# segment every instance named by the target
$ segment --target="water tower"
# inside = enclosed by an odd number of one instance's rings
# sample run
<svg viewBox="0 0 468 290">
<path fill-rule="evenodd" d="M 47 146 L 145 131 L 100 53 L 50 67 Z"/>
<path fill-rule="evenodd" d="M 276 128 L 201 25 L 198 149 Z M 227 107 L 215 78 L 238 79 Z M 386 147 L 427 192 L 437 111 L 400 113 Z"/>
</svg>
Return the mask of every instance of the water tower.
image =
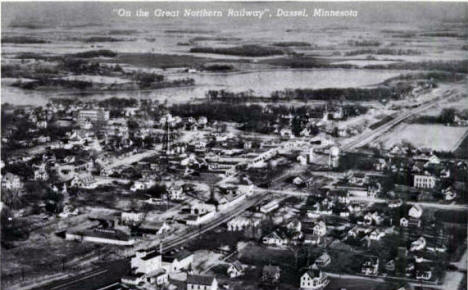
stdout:
<svg viewBox="0 0 468 290">
<path fill-rule="evenodd" d="M 339 163 L 339 159 L 340 149 L 336 146 L 334 146 L 330 148 L 329 153 L 329 167 L 332 168 L 337 168 Z"/>
</svg>

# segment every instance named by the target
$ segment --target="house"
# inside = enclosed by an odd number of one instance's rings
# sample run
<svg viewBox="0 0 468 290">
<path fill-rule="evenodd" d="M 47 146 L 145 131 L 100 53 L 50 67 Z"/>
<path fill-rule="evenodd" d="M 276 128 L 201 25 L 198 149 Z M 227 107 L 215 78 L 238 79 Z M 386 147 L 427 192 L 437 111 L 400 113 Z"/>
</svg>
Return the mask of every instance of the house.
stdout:
<svg viewBox="0 0 468 290">
<path fill-rule="evenodd" d="M 301 186 L 305 184 L 305 182 L 302 178 L 298 176 L 299 177 L 295 177 L 292 182 L 294 184 L 297 186 Z"/>
<path fill-rule="evenodd" d="M 408 218 L 404 217 L 400 219 L 400 226 L 402 227 L 406 227 L 417 228 L 421 227 L 421 220 L 417 218 Z"/>
<path fill-rule="evenodd" d="M 183 200 L 185 198 L 184 194 L 183 187 L 179 185 L 174 185 L 168 188 L 168 196 L 170 200 L 179 201 Z"/>
<path fill-rule="evenodd" d="M 180 271 L 189 269 L 193 263 L 193 253 L 190 252 L 186 250 L 182 250 L 174 254 L 167 255 L 163 255 L 162 260 L 162 267 L 165 268 L 168 273 L 180 272 Z"/>
<path fill-rule="evenodd" d="M 203 116 L 202 116 L 198 118 L 197 124 L 200 126 L 204 126 L 208 124 L 208 120 L 207 117 Z"/>
<path fill-rule="evenodd" d="M 315 264 L 319 267 L 324 267 L 328 265 L 331 261 L 331 258 L 328 253 L 324 252 L 323 254 L 316 259 Z"/>
<path fill-rule="evenodd" d="M 440 160 L 436 155 L 431 155 L 428 160 L 426 164 L 429 165 L 436 165 L 440 164 L 441 161 Z"/>
<path fill-rule="evenodd" d="M 274 284 L 278 282 L 279 282 L 281 269 L 278 266 L 266 265 L 263 267 L 262 274 L 262 281 L 269 284 Z"/>
<path fill-rule="evenodd" d="M 292 138 L 294 136 L 291 130 L 291 129 L 284 128 L 282 129 L 281 129 L 279 133 L 281 137 L 286 138 Z"/>
<path fill-rule="evenodd" d="M 313 233 L 314 235 L 322 237 L 326 235 L 327 230 L 325 222 L 321 220 L 314 225 L 313 229 Z"/>
<path fill-rule="evenodd" d="M 367 193 L 369 197 L 376 197 L 381 191 L 382 186 L 381 185 L 379 182 L 373 182 L 369 184 L 368 183 L 367 189 Z"/>
<path fill-rule="evenodd" d="M 234 278 L 242 276 L 245 274 L 246 265 L 244 265 L 237 260 L 231 263 L 230 264 L 227 270 L 227 273 L 230 278 Z"/>
<path fill-rule="evenodd" d="M 288 244 L 289 242 L 289 240 L 284 232 L 280 231 L 275 231 L 263 237 L 262 242 L 267 245 L 284 246 Z"/>
<path fill-rule="evenodd" d="M 403 227 L 408 227 L 408 219 L 404 217 L 403 216 L 400 220 L 400 226 Z"/>
<path fill-rule="evenodd" d="M 136 180 L 131 187 L 130 190 L 134 192 L 144 190 L 146 190 L 150 188 L 156 184 L 154 180 L 152 179 L 142 179 L 140 180 Z"/>
<path fill-rule="evenodd" d="M 451 174 L 450 175 L 450 170 L 448 169 L 444 169 L 446 168 L 442 169 L 439 176 L 441 177 L 439 178 L 450 178 Z"/>
<path fill-rule="evenodd" d="M 90 174 L 81 174 L 79 175 L 74 177 L 71 181 L 70 187 L 81 188 L 92 189 L 96 187 L 95 181 L 94 177 Z"/>
<path fill-rule="evenodd" d="M 315 264 L 311 267 L 301 276 L 300 281 L 300 289 L 303 290 L 319 290 L 323 289 L 328 285 L 330 281 L 327 277 L 327 275 L 318 269 L 317 264 L 316 266 Z"/>
<path fill-rule="evenodd" d="M 421 218 L 422 214 L 423 214 L 423 210 L 421 206 L 417 204 L 414 204 L 410 209 L 408 213 L 409 216 L 417 219 Z"/>
<path fill-rule="evenodd" d="M 16 175 L 9 172 L 7 172 L 3 177 L 1 182 L 2 188 L 10 190 L 17 190 L 22 188 L 23 187 L 23 183 L 21 182 L 20 177 Z"/>
<path fill-rule="evenodd" d="M 393 260 L 388 261 L 385 265 L 385 267 L 386 271 L 391 272 L 395 271 L 395 260 L 391 259 Z"/>
<path fill-rule="evenodd" d="M 286 228 L 289 230 L 296 232 L 301 232 L 302 228 L 302 224 L 300 220 L 296 219 L 295 219 L 286 224 Z"/>
<path fill-rule="evenodd" d="M 391 208 L 396 208 L 400 207 L 403 203 L 404 202 L 400 199 L 395 199 L 397 200 L 390 200 L 388 203 L 388 207 Z"/>
<path fill-rule="evenodd" d="M 42 165 L 36 166 L 32 166 L 37 168 L 34 171 L 34 180 L 46 181 L 49 179 L 49 175 L 46 169 L 46 164 L 44 163 L 40 164 Z"/>
<path fill-rule="evenodd" d="M 360 172 L 353 172 L 349 178 L 349 183 L 357 185 L 363 185 L 367 180 L 366 176 L 364 173 Z"/>
<path fill-rule="evenodd" d="M 43 128 L 43 129 L 47 128 L 48 124 L 49 123 L 45 120 L 40 120 L 36 122 L 36 126 L 39 128 Z"/>
<path fill-rule="evenodd" d="M 364 217 L 364 221 L 363 223 L 368 226 L 373 224 L 378 225 L 382 224 L 384 220 L 384 218 L 379 215 L 377 211 L 376 211 L 372 213 L 368 212 Z"/>
<path fill-rule="evenodd" d="M 205 214 L 210 212 L 214 212 L 216 209 L 216 207 L 214 205 L 201 202 L 197 202 L 191 206 L 191 214 L 196 215 Z"/>
<path fill-rule="evenodd" d="M 421 280 L 430 280 L 432 276 L 432 272 L 430 271 L 417 271 L 416 274 L 416 279 Z"/>
<path fill-rule="evenodd" d="M 211 276 L 192 275 L 188 275 L 186 280 L 187 286 L 187 290 L 217 290 L 218 288 L 218 283 L 215 277 Z"/>
<path fill-rule="evenodd" d="M 192 214 L 185 218 L 185 221 L 187 225 L 196 226 L 204 223 L 214 217 L 215 213 L 215 211 L 213 211 L 209 212 L 200 214 Z"/>
<path fill-rule="evenodd" d="M 363 264 L 361 269 L 361 273 L 368 276 L 376 276 L 378 273 L 379 263 L 379 259 L 375 257 L 374 257 L 367 259 Z"/>
<path fill-rule="evenodd" d="M 411 243 L 410 251 L 418 251 L 423 250 L 426 246 L 426 239 L 423 237 L 421 237 Z"/>
<path fill-rule="evenodd" d="M 348 204 L 350 201 L 350 192 L 347 190 L 340 189 L 336 190 L 331 190 L 327 192 L 327 196 L 329 196 L 334 200 L 340 203 L 344 204 Z"/>
<path fill-rule="evenodd" d="M 299 155 L 297 158 L 298 162 L 302 165 L 307 165 L 308 161 L 308 159 L 306 155 Z"/>
<path fill-rule="evenodd" d="M 455 199 L 457 195 L 455 191 L 450 187 L 446 188 L 447 189 L 442 190 L 442 194 L 444 195 L 444 199 L 447 201 L 451 201 Z"/>
<path fill-rule="evenodd" d="M 374 230 L 369 236 L 369 239 L 374 241 L 378 241 L 385 236 L 385 232 L 382 231 L 378 229 Z"/>
<path fill-rule="evenodd" d="M 318 235 L 314 234 L 304 234 L 304 238 L 303 242 L 304 244 L 313 245 L 317 245 L 321 243 L 322 241 L 322 237 Z"/>
<path fill-rule="evenodd" d="M 384 158 L 379 158 L 375 164 L 374 165 L 375 170 L 378 171 L 382 171 L 387 167 L 387 163 Z"/>
<path fill-rule="evenodd" d="M 153 236 L 165 234 L 171 231 L 171 227 L 168 223 L 164 222 L 154 223 L 140 225 L 137 227 L 133 227 L 132 230 L 132 234 L 142 236 Z"/>
</svg>

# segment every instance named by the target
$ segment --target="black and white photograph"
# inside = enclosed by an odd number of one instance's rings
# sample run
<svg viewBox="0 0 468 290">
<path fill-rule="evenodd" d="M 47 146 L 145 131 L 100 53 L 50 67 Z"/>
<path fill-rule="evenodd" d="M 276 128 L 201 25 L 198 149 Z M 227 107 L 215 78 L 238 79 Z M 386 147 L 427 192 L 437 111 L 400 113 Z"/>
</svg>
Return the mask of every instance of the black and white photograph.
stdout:
<svg viewBox="0 0 468 290">
<path fill-rule="evenodd" d="M 1 9 L 1 202 L 0 288 L 38 290 L 467 290 L 468 168 L 468 1 L 320 1 L 173 1 L 0 1 Z"/>
</svg>

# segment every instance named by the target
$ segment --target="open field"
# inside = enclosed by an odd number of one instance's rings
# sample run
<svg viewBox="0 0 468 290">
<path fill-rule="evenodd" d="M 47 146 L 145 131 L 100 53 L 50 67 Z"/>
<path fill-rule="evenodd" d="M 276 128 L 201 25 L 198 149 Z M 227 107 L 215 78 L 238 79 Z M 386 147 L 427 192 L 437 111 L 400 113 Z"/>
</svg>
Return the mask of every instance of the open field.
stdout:
<svg viewBox="0 0 468 290">
<path fill-rule="evenodd" d="M 442 125 L 438 125 L 402 124 L 394 129 L 393 131 L 382 138 L 384 146 L 389 148 L 404 141 L 408 142 L 417 147 L 422 148 L 430 148 L 437 151 L 454 151 L 459 147 L 461 142 L 468 132 L 468 128 L 464 127 L 450 127 Z"/>
</svg>

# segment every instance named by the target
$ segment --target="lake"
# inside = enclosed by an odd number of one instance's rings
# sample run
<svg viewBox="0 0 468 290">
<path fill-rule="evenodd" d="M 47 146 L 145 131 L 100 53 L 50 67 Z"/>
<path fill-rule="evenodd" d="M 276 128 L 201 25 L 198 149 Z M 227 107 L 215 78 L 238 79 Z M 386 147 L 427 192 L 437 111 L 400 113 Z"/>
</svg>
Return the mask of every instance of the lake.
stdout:
<svg viewBox="0 0 468 290">
<path fill-rule="evenodd" d="M 125 91 L 90 93 L 78 93 L 68 94 L 58 91 L 28 91 L 9 86 L 2 79 L 2 103 L 8 103 L 20 105 L 45 105 L 50 98 L 69 98 L 81 95 L 89 99 L 101 99 L 113 97 L 126 98 L 145 98 L 158 99 L 162 102 L 179 103 L 203 98 L 208 90 L 216 90 L 223 89 L 236 92 L 250 90 L 258 95 L 269 96 L 273 91 L 291 88 L 310 88 L 314 89 L 329 88 L 362 87 L 375 85 L 405 72 L 402 71 L 388 70 L 346 69 L 334 68 L 332 69 L 283 69 L 237 73 L 205 73 L 183 74 L 172 74 L 167 78 L 174 79 L 185 77 L 190 77 L 195 79 L 197 85 L 189 87 L 168 88 L 141 92 Z"/>
</svg>

